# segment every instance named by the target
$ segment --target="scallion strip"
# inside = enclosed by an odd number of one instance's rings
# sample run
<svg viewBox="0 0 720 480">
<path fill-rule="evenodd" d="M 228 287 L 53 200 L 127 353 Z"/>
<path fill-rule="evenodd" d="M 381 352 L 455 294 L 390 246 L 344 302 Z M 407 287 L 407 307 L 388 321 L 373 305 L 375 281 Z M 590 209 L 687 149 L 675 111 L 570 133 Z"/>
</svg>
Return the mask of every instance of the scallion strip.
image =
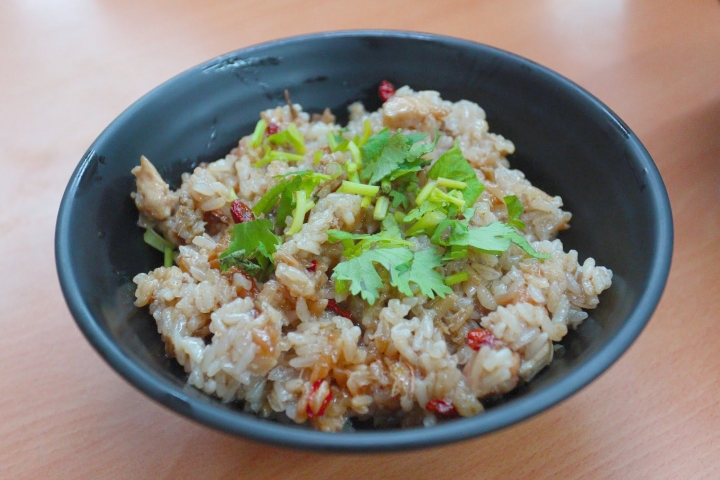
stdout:
<svg viewBox="0 0 720 480">
<path fill-rule="evenodd" d="M 442 177 L 438 177 L 437 180 L 439 186 L 443 186 L 449 188 L 463 190 L 467 188 L 468 184 L 465 182 L 454 180 Z"/>
<path fill-rule="evenodd" d="M 464 200 L 448 194 L 436 188 L 432 190 L 429 196 L 430 199 L 436 202 L 446 202 L 451 203 L 457 205 L 460 209 L 464 208 L 466 202 Z"/>
<path fill-rule="evenodd" d="M 257 123 L 249 143 L 249 147 L 255 148 L 259 147 L 262 141 L 263 135 L 267 127 L 267 123 L 264 119 L 260 119 Z"/>
<path fill-rule="evenodd" d="M 351 153 L 353 159 L 358 166 L 358 167 L 362 165 L 361 153 L 356 144 L 352 141 L 351 140 L 348 144 L 348 149 Z"/>
<path fill-rule="evenodd" d="M 373 197 L 379 193 L 380 188 L 377 186 L 373 186 L 360 183 L 347 181 L 343 181 L 341 186 L 337 191 L 340 193 L 347 193 Z"/>
<path fill-rule="evenodd" d="M 406 236 L 412 236 L 424 231 L 429 235 L 433 232 L 435 228 L 440 222 L 446 218 L 446 215 L 438 211 L 434 211 L 426 213 L 426 214 L 406 231 Z"/>
<path fill-rule="evenodd" d="M 164 267 L 168 268 L 172 267 L 173 263 L 173 249 L 170 247 L 165 247 L 164 252 Z"/>
<path fill-rule="evenodd" d="M 436 188 L 437 184 L 437 180 L 428 180 L 425 186 L 421 189 L 416 198 L 415 201 L 417 205 L 421 205 L 428 197 L 432 191 Z"/>
<path fill-rule="evenodd" d="M 335 152 L 337 150 L 338 144 L 338 143 L 333 132 L 328 132 L 327 134 L 327 138 L 329 149 L 330 147 L 331 152 Z"/>
<path fill-rule="evenodd" d="M 270 147 L 268 145 L 264 145 L 264 156 L 253 165 L 255 168 L 259 168 L 268 165 L 271 161 L 269 157 L 269 155 L 271 151 Z"/>
<path fill-rule="evenodd" d="M 294 192 L 296 204 L 293 214 L 293 220 L 290 228 L 287 234 L 289 235 L 293 235 L 300 232 L 305 218 L 306 213 L 314 207 L 315 203 L 311 201 L 308 201 L 306 192 L 303 190 L 299 190 Z"/>
<path fill-rule="evenodd" d="M 372 127 L 370 122 L 369 119 L 365 119 L 363 123 L 363 133 L 358 142 L 357 141 L 357 146 L 359 147 L 363 146 L 372 135 Z"/>
<path fill-rule="evenodd" d="M 388 211 L 389 203 L 389 198 L 385 196 L 380 196 L 376 202 L 374 209 L 373 216 L 374 219 L 379 221 L 383 220 L 386 216 Z"/>
<path fill-rule="evenodd" d="M 273 161 L 295 162 L 299 162 L 304 159 L 303 155 L 295 154 L 287 152 L 273 150 L 268 152 L 263 158 L 254 164 L 254 167 L 258 168 L 267 165 Z"/>
<path fill-rule="evenodd" d="M 464 270 L 457 273 L 446 277 L 444 281 L 446 285 L 450 286 L 456 284 L 469 280 L 469 273 Z"/>
<path fill-rule="evenodd" d="M 293 147 L 294 147 L 298 154 L 304 155 L 305 151 L 305 147 L 304 140 L 302 134 L 298 130 L 294 123 L 289 123 L 287 130 L 289 134 L 289 140 Z"/>
<path fill-rule="evenodd" d="M 143 239 L 147 244 L 161 252 L 164 252 L 165 248 L 168 247 L 173 248 L 173 245 L 160 235 L 151 228 L 147 228 L 143 236 Z"/>
</svg>

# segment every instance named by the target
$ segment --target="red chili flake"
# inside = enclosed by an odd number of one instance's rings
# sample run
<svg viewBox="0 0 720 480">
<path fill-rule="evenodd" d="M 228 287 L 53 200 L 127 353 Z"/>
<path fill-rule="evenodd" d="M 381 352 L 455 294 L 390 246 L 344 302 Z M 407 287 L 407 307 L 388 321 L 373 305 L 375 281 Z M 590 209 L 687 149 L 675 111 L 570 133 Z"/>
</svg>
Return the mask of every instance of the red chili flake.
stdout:
<svg viewBox="0 0 720 480">
<path fill-rule="evenodd" d="M 454 405 L 450 401 L 437 399 L 432 399 L 426 404 L 425 409 L 428 411 L 450 418 L 457 417 L 459 414 L 457 410 Z"/>
<path fill-rule="evenodd" d="M 467 345 L 474 350 L 479 350 L 483 345 L 492 346 L 495 344 L 495 339 L 494 335 L 487 330 L 482 328 L 470 331 L 467 336 Z"/>
<path fill-rule="evenodd" d="M 313 397 L 319 388 L 323 381 L 324 380 L 318 380 L 314 382 L 311 392 L 308 397 L 306 409 L 306 412 L 309 418 L 313 418 L 316 416 L 320 416 L 324 415 L 326 409 L 329 404 L 333 398 L 332 392 L 330 389 L 328 394 L 323 401 L 317 413 L 313 412 L 311 405 Z"/>
<path fill-rule="evenodd" d="M 242 223 L 250 221 L 255 220 L 255 217 L 251 209 L 245 204 L 241 201 L 236 199 L 232 203 L 230 208 L 232 217 L 235 223 Z"/>
<path fill-rule="evenodd" d="M 353 321 L 355 321 L 350 311 L 346 307 L 342 306 L 332 299 L 328 300 L 327 308 L 337 315 L 347 318 Z"/>
<path fill-rule="evenodd" d="M 378 92 L 381 99 L 384 102 L 390 99 L 395 93 L 395 88 L 393 84 L 386 80 L 383 80 L 380 84 L 378 88 Z"/>
<path fill-rule="evenodd" d="M 270 122 L 266 128 L 266 131 L 268 135 L 272 135 L 278 132 L 279 132 L 280 128 L 276 123 L 272 122 Z"/>
<path fill-rule="evenodd" d="M 312 260 L 310 265 L 308 267 L 307 265 L 307 270 L 313 273 L 316 272 L 317 266 L 317 260 Z"/>
</svg>

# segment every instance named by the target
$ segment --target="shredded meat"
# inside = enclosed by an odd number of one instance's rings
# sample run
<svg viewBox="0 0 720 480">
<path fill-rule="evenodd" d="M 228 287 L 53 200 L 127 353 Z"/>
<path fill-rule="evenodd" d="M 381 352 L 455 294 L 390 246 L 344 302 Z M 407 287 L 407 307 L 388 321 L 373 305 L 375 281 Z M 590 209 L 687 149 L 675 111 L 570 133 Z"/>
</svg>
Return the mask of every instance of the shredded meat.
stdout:
<svg viewBox="0 0 720 480">
<path fill-rule="evenodd" d="M 178 200 L 177 196 L 171 193 L 168 185 L 162 178 L 152 163 L 143 155 L 140 160 L 140 166 L 133 168 L 131 172 L 136 178 L 137 192 L 134 196 L 135 203 L 138 209 L 158 220 L 164 220 L 169 217 L 178 204 Z"/>
<path fill-rule="evenodd" d="M 441 105 L 429 101 L 423 98 L 410 96 L 393 96 L 384 103 L 383 108 L 383 123 L 392 128 L 406 128 L 421 123 L 427 117 L 431 115 L 437 119 L 439 119 L 449 114 L 449 110 Z"/>
</svg>

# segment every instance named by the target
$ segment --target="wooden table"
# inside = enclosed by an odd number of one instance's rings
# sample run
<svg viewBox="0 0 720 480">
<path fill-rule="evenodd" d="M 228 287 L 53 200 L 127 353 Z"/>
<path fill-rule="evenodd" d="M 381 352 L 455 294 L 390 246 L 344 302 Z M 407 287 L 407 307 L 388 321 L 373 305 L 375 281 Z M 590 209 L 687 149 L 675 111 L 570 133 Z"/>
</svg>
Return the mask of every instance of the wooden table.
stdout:
<svg viewBox="0 0 720 480">
<path fill-rule="evenodd" d="M 720 305 L 720 284 L 715 266 L 720 254 L 720 2 L 689 0 L 387 1 L 370 3 L 321 0 L 272 2 L 180 0 L 3 0 L 0 4 L 0 157 L 5 173 L 0 176 L 0 285 L 0 477 L 5 478 L 308 478 L 321 479 L 370 478 L 720 478 L 720 328 L 716 322 Z M 148 400 L 111 370 L 81 336 L 65 306 L 54 269 L 53 244 L 55 217 L 66 182 L 85 149 L 109 122 L 141 95 L 175 74 L 216 55 L 259 42 L 302 33 L 349 28 L 385 28 L 419 30 L 463 37 L 518 53 L 564 74 L 602 99 L 630 125 L 651 152 L 667 184 L 675 217 L 676 247 L 669 282 L 659 308 L 639 340 L 606 374 L 571 399 L 535 418 L 485 438 L 432 450 L 372 456 L 327 455 L 279 449 L 224 435 L 191 422 Z"/>
</svg>

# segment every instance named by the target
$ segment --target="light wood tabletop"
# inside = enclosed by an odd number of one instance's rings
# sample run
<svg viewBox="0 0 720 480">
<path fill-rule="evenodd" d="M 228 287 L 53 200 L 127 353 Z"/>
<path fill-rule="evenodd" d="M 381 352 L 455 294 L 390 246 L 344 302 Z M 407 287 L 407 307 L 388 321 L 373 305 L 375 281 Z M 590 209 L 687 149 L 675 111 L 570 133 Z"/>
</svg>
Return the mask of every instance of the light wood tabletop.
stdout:
<svg viewBox="0 0 720 480">
<path fill-rule="evenodd" d="M 5 172 L 0 178 L 0 429 L 0 478 L 138 479 L 143 478 L 330 478 L 623 478 L 720 478 L 720 283 L 715 266 L 720 260 L 720 2 L 708 0 L 546 0 L 345 2 L 325 0 L 284 0 L 273 2 L 185 0 L 5 0 L 0 3 L 0 161 Z M 655 160 L 669 190 L 675 224 L 675 252 L 667 289 L 650 323 L 628 352 L 598 380 L 553 409 L 505 430 L 475 440 L 434 449 L 383 455 L 333 455 L 281 449 L 222 434 L 190 421 L 149 400 L 110 369 L 82 336 L 66 307 L 56 276 L 53 245 L 56 214 L 65 185 L 87 147 L 118 114 L 147 91 L 179 72 L 222 53 L 264 41 L 309 32 L 358 28 L 404 29 L 452 35 L 492 45 L 532 59 L 572 79 L 605 102 L 636 132 Z"/>
</svg>

